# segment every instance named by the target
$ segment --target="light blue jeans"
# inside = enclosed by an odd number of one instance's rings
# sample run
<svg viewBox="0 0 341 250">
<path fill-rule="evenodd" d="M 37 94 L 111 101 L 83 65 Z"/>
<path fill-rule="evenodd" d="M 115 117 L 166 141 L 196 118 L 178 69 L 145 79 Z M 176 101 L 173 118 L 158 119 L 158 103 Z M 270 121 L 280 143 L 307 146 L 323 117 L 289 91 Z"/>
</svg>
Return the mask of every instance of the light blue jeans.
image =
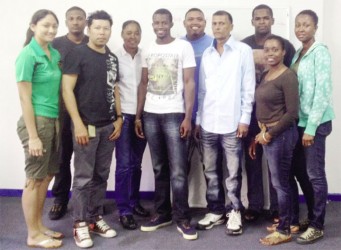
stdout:
<svg viewBox="0 0 341 250">
<path fill-rule="evenodd" d="M 222 148 L 226 158 L 226 167 L 228 171 L 228 176 L 225 180 L 225 183 L 227 191 L 227 195 L 231 202 L 232 208 L 236 210 L 242 210 L 243 206 L 240 199 L 239 187 L 241 179 L 241 167 L 242 145 L 241 139 L 236 137 L 236 131 L 231 133 L 223 134 L 210 133 L 201 128 L 201 137 L 203 149 L 203 154 L 204 172 L 207 184 L 207 189 L 206 196 L 209 210 L 214 213 L 225 212 L 224 204 L 225 206 L 224 192 L 222 187 L 223 171 L 218 167 L 217 162 L 219 144 Z"/>
</svg>

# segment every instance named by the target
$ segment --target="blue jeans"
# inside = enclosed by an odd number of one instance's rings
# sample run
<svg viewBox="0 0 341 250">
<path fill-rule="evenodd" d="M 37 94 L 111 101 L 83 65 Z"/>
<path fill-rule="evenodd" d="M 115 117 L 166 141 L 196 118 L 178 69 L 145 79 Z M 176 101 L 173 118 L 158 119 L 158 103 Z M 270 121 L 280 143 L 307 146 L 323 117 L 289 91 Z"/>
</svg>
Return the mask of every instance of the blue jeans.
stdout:
<svg viewBox="0 0 341 250">
<path fill-rule="evenodd" d="M 314 139 L 314 143 L 310 146 L 304 148 L 306 163 L 307 173 L 313 189 L 314 203 L 313 210 L 313 214 L 312 218 L 310 222 L 310 226 L 322 230 L 324 226 L 324 222 L 326 209 L 327 198 L 328 192 L 328 188 L 325 170 L 325 157 L 326 137 L 331 133 L 332 129 L 332 122 L 328 121 L 318 126 Z M 304 131 L 305 128 L 299 128 Z"/>
<path fill-rule="evenodd" d="M 244 143 L 245 167 L 247 178 L 247 190 L 248 204 L 248 208 L 256 211 L 261 212 L 264 207 L 263 174 L 262 158 L 263 154 L 263 149 L 260 145 L 256 147 L 256 159 L 252 159 L 249 155 L 248 150 L 250 144 L 250 140 L 254 139 L 253 137 L 249 140 L 245 140 Z M 271 177 L 269 177 L 269 184 L 270 206 L 270 211 L 278 210 L 277 194 L 271 182 Z M 266 170 L 268 174 L 268 167 Z"/>
<path fill-rule="evenodd" d="M 293 151 L 298 138 L 298 134 L 297 130 L 296 125 L 292 125 L 292 126 L 276 137 L 268 144 L 263 146 L 264 152 L 267 158 L 270 172 L 271 176 L 272 183 L 277 193 L 279 209 L 279 224 L 276 230 L 285 234 L 290 234 L 291 212 L 291 205 L 292 199 L 291 194 L 290 179 Z"/>
<path fill-rule="evenodd" d="M 170 193 L 172 188 L 173 200 L 173 213 L 174 219 L 178 222 L 190 219 L 188 200 L 188 173 L 187 154 L 188 150 L 187 143 L 187 139 L 182 139 L 180 136 L 180 126 L 184 118 L 184 113 L 174 113 L 160 114 L 144 112 L 143 117 L 144 131 L 150 150 L 154 173 L 155 179 L 155 207 L 156 213 L 162 216 L 171 216 L 172 211 Z"/>
<path fill-rule="evenodd" d="M 297 182 L 298 182 L 304 195 L 308 213 L 307 219 L 312 220 L 313 216 L 314 198 L 314 194 L 312 185 L 309 179 L 306 166 L 306 162 L 304 149 L 301 138 L 302 138 L 305 129 L 298 128 L 299 137 L 300 139 L 298 140 L 294 151 L 292 163 L 292 171 L 290 183 L 292 191 L 292 220 L 291 225 L 298 225 L 300 216 L 299 213 L 299 192 Z"/>
<path fill-rule="evenodd" d="M 226 157 L 227 168 L 229 176 L 226 178 L 225 183 L 227 191 L 227 195 L 231 202 L 232 209 L 241 210 L 243 206 L 240 200 L 240 194 L 239 189 L 241 178 L 241 159 L 242 149 L 241 140 L 236 137 L 236 132 L 225 134 L 221 134 L 211 133 L 201 128 L 201 137 L 203 149 L 203 156 L 204 172 L 207 184 L 206 198 L 210 212 L 218 214 L 219 213 L 225 213 L 225 207 L 224 190 L 222 186 L 223 170 L 217 163 L 219 148 L 221 146 Z"/>
<path fill-rule="evenodd" d="M 115 142 L 108 139 L 114 128 L 112 123 L 103 127 L 96 127 L 96 136 L 89 139 L 89 143 L 86 145 L 80 145 L 75 141 L 75 137 L 73 132 L 74 162 L 74 173 L 72 195 L 72 199 L 74 210 L 74 221 L 86 221 L 91 223 L 94 222 L 95 217 L 103 214 L 103 205 L 105 198 L 107 186 L 107 180 L 109 175 L 113 152 L 115 147 Z"/>
<path fill-rule="evenodd" d="M 139 194 L 141 175 L 141 167 L 143 155 L 146 145 L 146 140 L 138 138 L 135 133 L 135 115 L 128 114 L 124 114 L 124 121 L 120 137 L 116 141 L 116 161 L 115 184 L 116 202 L 120 215 L 125 215 L 132 214 L 132 210 L 139 202 Z"/>
</svg>

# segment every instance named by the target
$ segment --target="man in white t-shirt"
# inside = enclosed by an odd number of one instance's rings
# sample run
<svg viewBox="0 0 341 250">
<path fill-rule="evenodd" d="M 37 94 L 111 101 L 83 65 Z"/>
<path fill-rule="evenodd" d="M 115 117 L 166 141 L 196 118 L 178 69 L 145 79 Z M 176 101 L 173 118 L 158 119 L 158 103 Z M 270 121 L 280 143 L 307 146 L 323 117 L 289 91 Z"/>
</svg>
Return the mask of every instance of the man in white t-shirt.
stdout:
<svg viewBox="0 0 341 250">
<path fill-rule="evenodd" d="M 188 184 L 187 175 L 188 171 L 187 158 L 187 139 L 191 132 L 191 119 L 194 100 L 194 84 L 195 59 L 192 47 L 188 42 L 181 39 L 176 39 L 171 36 L 170 31 L 173 25 L 171 13 L 166 9 L 157 9 L 153 15 L 153 28 L 156 35 L 156 39 L 145 52 L 142 58 L 142 79 L 138 91 L 138 103 L 135 124 L 135 129 L 138 136 L 142 138 L 146 137 L 150 149 L 155 177 L 155 214 L 150 221 L 141 226 L 141 231 L 152 231 L 172 223 L 172 213 L 178 229 L 185 239 L 192 240 L 197 239 L 197 233 L 190 223 L 188 199 Z M 173 211 L 171 204 L 171 189 L 173 200 Z"/>
</svg>

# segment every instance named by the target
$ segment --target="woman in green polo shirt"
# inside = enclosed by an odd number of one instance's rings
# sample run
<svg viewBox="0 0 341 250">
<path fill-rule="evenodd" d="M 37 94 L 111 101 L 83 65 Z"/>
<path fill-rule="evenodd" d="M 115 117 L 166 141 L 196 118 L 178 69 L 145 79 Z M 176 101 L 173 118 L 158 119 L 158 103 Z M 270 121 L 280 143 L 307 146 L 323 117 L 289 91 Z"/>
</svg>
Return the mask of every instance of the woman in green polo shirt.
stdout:
<svg viewBox="0 0 341 250">
<path fill-rule="evenodd" d="M 59 240 L 65 236 L 61 233 L 52 231 L 43 225 L 42 220 L 43 208 L 48 186 L 55 173 L 58 173 L 57 154 L 57 120 L 59 111 L 58 107 L 59 93 L 61 77 L 61 71 L 59 67 L 60 55 L 57 50 L 53 49 L 50 43 L 56 37 L 59 22 L 55 14 L 48 10 L 43 9 L 37 11 L 33 16 L 30 23 L 25 44 L 16 61 L 16 78 L 22 110 L 22 115 L 18 122 L 17 131 L 25 152 L 25 166 L 26 178 L 25 185 L 22 196 L 22 205 L 28 231 L 27 245 L 32 247 L 51 248 L 56 248 L 61 246 L 63 241 Z"/>
</svg>

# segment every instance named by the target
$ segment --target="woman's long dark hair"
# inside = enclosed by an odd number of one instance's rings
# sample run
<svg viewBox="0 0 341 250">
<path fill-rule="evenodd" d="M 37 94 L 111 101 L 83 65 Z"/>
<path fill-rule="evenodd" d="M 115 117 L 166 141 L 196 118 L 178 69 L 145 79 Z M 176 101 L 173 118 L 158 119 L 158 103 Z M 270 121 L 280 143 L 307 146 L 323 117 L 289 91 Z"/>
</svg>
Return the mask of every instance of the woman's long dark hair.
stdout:
<svg viewBox="0 0 341 250">
<path fill-rule="evenodd" d="M 40 20 L 44 18 L 48 15 L 50 14 L 51 15 L 56 19 L 58 25 L 59 23 L 58 19 L 54 12 L 51 11 L 46 9 L 41 9 L 37 11 L 36 11 L 32 17 L 31 19 L 30 26 L 33 24 L 36 25 Z M 29 27 L 26 34 L 26 39 L 24 45 L 25 46 L 30 43 L 31 40 L 34 35 L 34 33 L 31 29 L 30 27 Z"/>
</svg>

